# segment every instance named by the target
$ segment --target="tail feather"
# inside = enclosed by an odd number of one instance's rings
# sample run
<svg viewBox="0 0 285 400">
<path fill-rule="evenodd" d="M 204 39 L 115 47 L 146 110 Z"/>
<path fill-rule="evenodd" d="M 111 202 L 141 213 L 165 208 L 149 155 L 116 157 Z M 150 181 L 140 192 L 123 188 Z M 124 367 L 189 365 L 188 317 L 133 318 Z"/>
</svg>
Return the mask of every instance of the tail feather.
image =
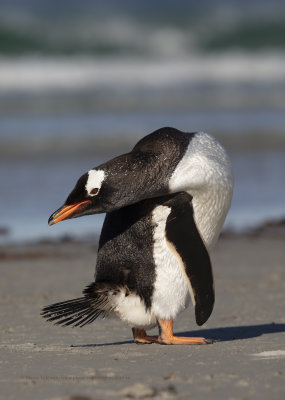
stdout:
<svg viewBox="0 0 285 400">
<path fill-rule="evenodd" d="M 100 317 L 105 318 L 113 309 L 110 296 L 110 288 L 105 287 L 103 290 L 100 285 L 93 283 L 84 290 L 84 297 L 78 298 L 57 303 L 46 306 L 42 310 L 41 315 L 49 321 L 53 322 L 57 325 L 67 326 L 82 327 L 93 322 L 96 319 Z"/>
</svg>

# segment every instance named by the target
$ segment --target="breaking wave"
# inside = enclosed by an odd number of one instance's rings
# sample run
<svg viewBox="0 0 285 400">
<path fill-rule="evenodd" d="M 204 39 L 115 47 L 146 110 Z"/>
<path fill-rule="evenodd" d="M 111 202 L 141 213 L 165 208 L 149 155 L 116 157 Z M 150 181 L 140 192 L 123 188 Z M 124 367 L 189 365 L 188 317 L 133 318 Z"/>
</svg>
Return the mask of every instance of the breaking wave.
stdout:
<svg viewBox="0 0 285 400">
<path fill-rule="evenodd" d="M 149 59 L 131 58 L 111 58 L 73 57 L 68 58 L 36 57 L 9 58 L 5 57 L 0 57 L 0 87 L 1 93 L 20 92 L 54 91 L 102 89 L 115 91 L 120 90 L 126 91 L 137 88 L 147 89 L 151 90 L 177 87 L 186 88 L 195 85 L 211 85 L 215 84 L 232 85 L 248 84 L 252 86 L 279 83 L 284 83 L 285 77 L 285 54 L 270 52 L 250 54 L 235 52 L 221 54 L 194 54 L 190 57 L 170 59 L 156 58 Z"/>
</svg>

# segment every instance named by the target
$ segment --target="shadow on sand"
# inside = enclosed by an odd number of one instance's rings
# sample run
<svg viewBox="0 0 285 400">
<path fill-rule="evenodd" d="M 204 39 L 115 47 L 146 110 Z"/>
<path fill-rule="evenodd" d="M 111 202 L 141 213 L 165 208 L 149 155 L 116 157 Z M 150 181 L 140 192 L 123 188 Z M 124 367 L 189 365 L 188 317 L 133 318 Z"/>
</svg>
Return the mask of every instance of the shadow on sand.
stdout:
<svg viewBox="0 0 285 400">
<path fill-rule="evenodd" d="M 253 325 L 241 326 L 225 327 L 210 329 L 202 329 L 198 331 L 190 331 L 177 333 L 177 336 L 201 336 L 213 339 L 222 342 L 236 340 L 248 339 L 268 334 L 276 333 L 285 332 L 285 324 L 269 323 L 271 324 Z"/>
<path fill-rule="evenodd" d="M 215 341 L 222 342 L 237 340 L 248 339 L 268 334 L 285 332 L 285 324 L 269 323 L 271 324 L 241 326 L 225 327 L 209 329 L 203 329 L 199 330 L 176 333 L 174 333 L 178 336 L 191 336 L 196 337 L 201 336 L 207 338 L 214 339 Z M 96 344 L 85 344 L 71 345 L 71 347 L 83 348 L 84 347 L 93 347 L 117 345 L 121 345 L 135 343 L 131 340 L 127 341 L 124 341 L 108 343 Z"/>
</svg>

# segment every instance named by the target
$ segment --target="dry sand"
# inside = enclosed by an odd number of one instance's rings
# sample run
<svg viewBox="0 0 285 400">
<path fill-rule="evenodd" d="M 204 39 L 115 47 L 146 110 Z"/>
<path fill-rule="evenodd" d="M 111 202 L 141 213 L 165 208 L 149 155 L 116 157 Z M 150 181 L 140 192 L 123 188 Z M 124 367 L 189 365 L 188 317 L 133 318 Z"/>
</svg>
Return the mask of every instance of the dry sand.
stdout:
<svg viewBox="0 0 285 400">
<path fill-rule="evenodd" d="M 94 245 L 78 243 L 40 244 L 17 246 L 0 247 L 1 274 L 1 323 L 0 400 L 19 399 L 23 400 L 60 399 L 78 400 L 101 399 L 226 399 L 230 400 L 247 399 L 285 399 L 285 317 L 284 313 L 285 297 L 285 281 L 284 277 L 285 249 L 284 237 L 264 237 L 254 238 L 241 236 L 221 239 L 213 254 L 213 259 L 216 288 L 216 302 L 213 314 L 207 324 L 200 328 L 195 325 L 192 308 L 185 311 L 175 322 L 175 331 L 180 334 L 199 335 L 219 340 L 212 345 L 192 346 L 137 345 L 132 342 L 131 329 L 117 320 L 99 321 L 84 328 L 67 328 L 57 327 L 40 318 L 40 310 L 43 305 L 80 296 L 82 288 L 93 279 L 96 250 Z"/>
</svg>

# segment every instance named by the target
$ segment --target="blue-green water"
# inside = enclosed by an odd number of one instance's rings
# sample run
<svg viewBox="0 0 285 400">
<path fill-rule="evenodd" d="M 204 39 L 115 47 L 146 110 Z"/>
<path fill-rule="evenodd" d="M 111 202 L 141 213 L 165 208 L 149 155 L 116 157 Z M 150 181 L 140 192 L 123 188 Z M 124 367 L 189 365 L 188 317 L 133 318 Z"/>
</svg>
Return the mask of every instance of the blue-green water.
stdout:
<svg viewBox="0 0 285 400">
<path fill-rule="evenodd" d="M 49 228 L 47 222 L 49 215 L 63 203 L 79 176 L 89 169 L 114 156 L 130 150 L 136 141 L 144 135 L 162 126 L 171 125 L 183 130 L 192 131 L 201 128 L 215 134 L 229 149 L 235 175 L 235 189 L 233 201 L 226 223 L 226 227 L 242 230 L 262 223 L 273 218 L 285 217 L 285 187 L 284 183 L 285 151 L 281 137 L 279 145 L 271 147 L 270 126 L 277 119 L 284 124 L 284 117 L 275 113 L 199 113 L 189 114 L 134 114 L 130 113 L 119 116 L 115 114 L 58 116 L 5 118 L 0 131 L 0 159 L 1 193 L 0 199 L 1 219 L 0 226 L 9 228 L 10 235 L 2 237 L 1 241 L 11 241 L 34 240 L 46 237 L 53 239 L 65 234 L 79 237 L 94 233 L 99 233 L 103 219 L 102 215 L 85 217 L 61 223 Z M 268 134 L 267 141 L 254 147 L 251 140 L 258 140 L 258 133 L 248 142 L 248 134 L 233 129 L 237 124 L 242 125 L 245 132 L 257 132 L 261 124 L 265 124 Z M 223 135 L 219 137 L 219 131 L 224 131 Z M 214 133 L 210 126 L 215 126 Z"/>
<path fill-rule="evenodd" d="M 191 50 L 210 51 L 234 49 L 258 50 L 263 49 L 284 49 L 285 45 L 284 25 L 285 15 L 284 1 L 278 0 L 264 1 L 226 0 L 179 0 L 179 7 L 176 2 L 160 0 L 143 2 L 139 0 L 101 1 L 51 0 L 2 0 L 0 6 L 0 53 L 16 55 L 29 53 L 61 55 L 88 54 L 103 56 L 118 55 L 140 55 L 144 57 L 152 55 L 189 55 Z"/>
</svg>

